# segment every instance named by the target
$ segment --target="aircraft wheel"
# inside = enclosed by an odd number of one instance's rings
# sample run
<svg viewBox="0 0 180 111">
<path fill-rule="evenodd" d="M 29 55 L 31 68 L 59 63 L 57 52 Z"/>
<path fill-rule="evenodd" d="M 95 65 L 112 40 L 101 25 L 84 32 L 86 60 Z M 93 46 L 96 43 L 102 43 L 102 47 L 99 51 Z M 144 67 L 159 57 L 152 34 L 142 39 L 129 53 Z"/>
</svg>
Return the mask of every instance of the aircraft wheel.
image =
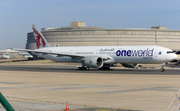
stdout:
<svg viewBox="0 0 180 111">
<path fill-rule="evenodd" d="M 160 71 L 163 72 L 166 70 L 163 68 L 161 68 Z"/>
<path fill-rule="evenodd" d="M 108 70 L 110 70 L 110 67 L 108 67 Z"/>
<path fill-rule="evenodd" d="M 89 70 L 89 67 L 78 67 L 78 70 Z"/>
</svg>

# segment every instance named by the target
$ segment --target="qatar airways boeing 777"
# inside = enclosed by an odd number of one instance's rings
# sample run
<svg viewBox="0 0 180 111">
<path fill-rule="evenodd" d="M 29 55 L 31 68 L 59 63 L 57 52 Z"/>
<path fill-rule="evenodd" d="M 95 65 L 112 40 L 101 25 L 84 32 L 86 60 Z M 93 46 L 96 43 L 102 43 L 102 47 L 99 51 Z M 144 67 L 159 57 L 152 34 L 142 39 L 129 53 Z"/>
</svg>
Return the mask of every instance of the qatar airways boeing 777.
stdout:
<svg viewBox="0 0 180 111">
<path fill-rule="evenodd" d="M 110 69 L 111 64 L 121 63 L 124 67 L 133 68 L 134 68 L 140 64 L 161 64 L 162 66 L 160 70 L 161 72 L 165 71 L 164 67 L 165 63 L 166 63 L 173 60 L 177 58 L 177 56 L 171 49 L 159 46 L 150 46 L 152 45 L 146 46 L 86 46 L 66 47 L 50 47 L 50 46 L 42 34 L 37 28 L 35 25 L 32 25 L 34 35 L 37 47 L 38 48 L 34 50 L 22 49 L 16 49 L 16 50 L 29 52 L 31 54 L 36 55 L 40 57 L 48 59 L 59 62 L 77 62 L 82 63 L 82 67 L 79 67 L 79 69 L 84 70 L 89 70 L 89 68 Z"/>
</svg>

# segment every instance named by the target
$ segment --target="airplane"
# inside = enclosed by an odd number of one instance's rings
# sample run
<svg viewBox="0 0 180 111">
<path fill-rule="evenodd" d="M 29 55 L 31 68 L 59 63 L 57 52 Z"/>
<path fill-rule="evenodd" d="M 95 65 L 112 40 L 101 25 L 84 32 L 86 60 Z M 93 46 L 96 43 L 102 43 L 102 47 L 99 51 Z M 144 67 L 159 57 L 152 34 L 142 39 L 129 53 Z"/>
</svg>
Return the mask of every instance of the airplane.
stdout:
<svg viewBox="0 0 180 111">
<path fill-rule="evenodd" d="M 38 56 L 44 58 L 52 60 L 58 62 L 63 62 L 74 63 L 74 62 L 78 63 L 82 63 L 82 66 L 77 69 L 84 70 L 88 70 L 91 68 L 97 68 L 103 70 L 109 70 L 112 64 L 116 64 L 118 63 L 122 64 L 122 66 L 129 68 L 135 68 L 140 64 L 161 64 L 162 67 L 161 67 L 160 71 L 163 72 L 165 71 L 164 67 L 166 63 L 173 60 L 177 58 L 177 56 L 171 49 L 160 46 L 153 45 L 131 46 L 80 46 L 72 47 L 74 46 L 68 47 L 51 47 L 48 43 L 45 38 L 35 25 L 32 25 L 34 35 L 36 43 L 37 49 L 32 50 L 26 49 L 17 49 L 15 50 L 29 52 L 30 54 Z"/>
</svg>

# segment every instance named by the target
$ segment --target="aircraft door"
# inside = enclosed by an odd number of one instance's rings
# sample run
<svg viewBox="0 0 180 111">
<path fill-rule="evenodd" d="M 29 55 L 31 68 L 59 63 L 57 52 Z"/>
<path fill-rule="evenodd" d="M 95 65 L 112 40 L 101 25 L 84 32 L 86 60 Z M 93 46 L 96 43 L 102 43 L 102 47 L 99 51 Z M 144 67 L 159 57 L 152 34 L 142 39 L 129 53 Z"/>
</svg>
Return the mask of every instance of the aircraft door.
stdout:
<svg viewBox="0 0 180 111">
<path fill-rule="evenodd" d="M 155 49 L 154 53 L 154 57 L 158 57 L 158 53 L 160 51 L 157 49 Z"/>
</svg>

